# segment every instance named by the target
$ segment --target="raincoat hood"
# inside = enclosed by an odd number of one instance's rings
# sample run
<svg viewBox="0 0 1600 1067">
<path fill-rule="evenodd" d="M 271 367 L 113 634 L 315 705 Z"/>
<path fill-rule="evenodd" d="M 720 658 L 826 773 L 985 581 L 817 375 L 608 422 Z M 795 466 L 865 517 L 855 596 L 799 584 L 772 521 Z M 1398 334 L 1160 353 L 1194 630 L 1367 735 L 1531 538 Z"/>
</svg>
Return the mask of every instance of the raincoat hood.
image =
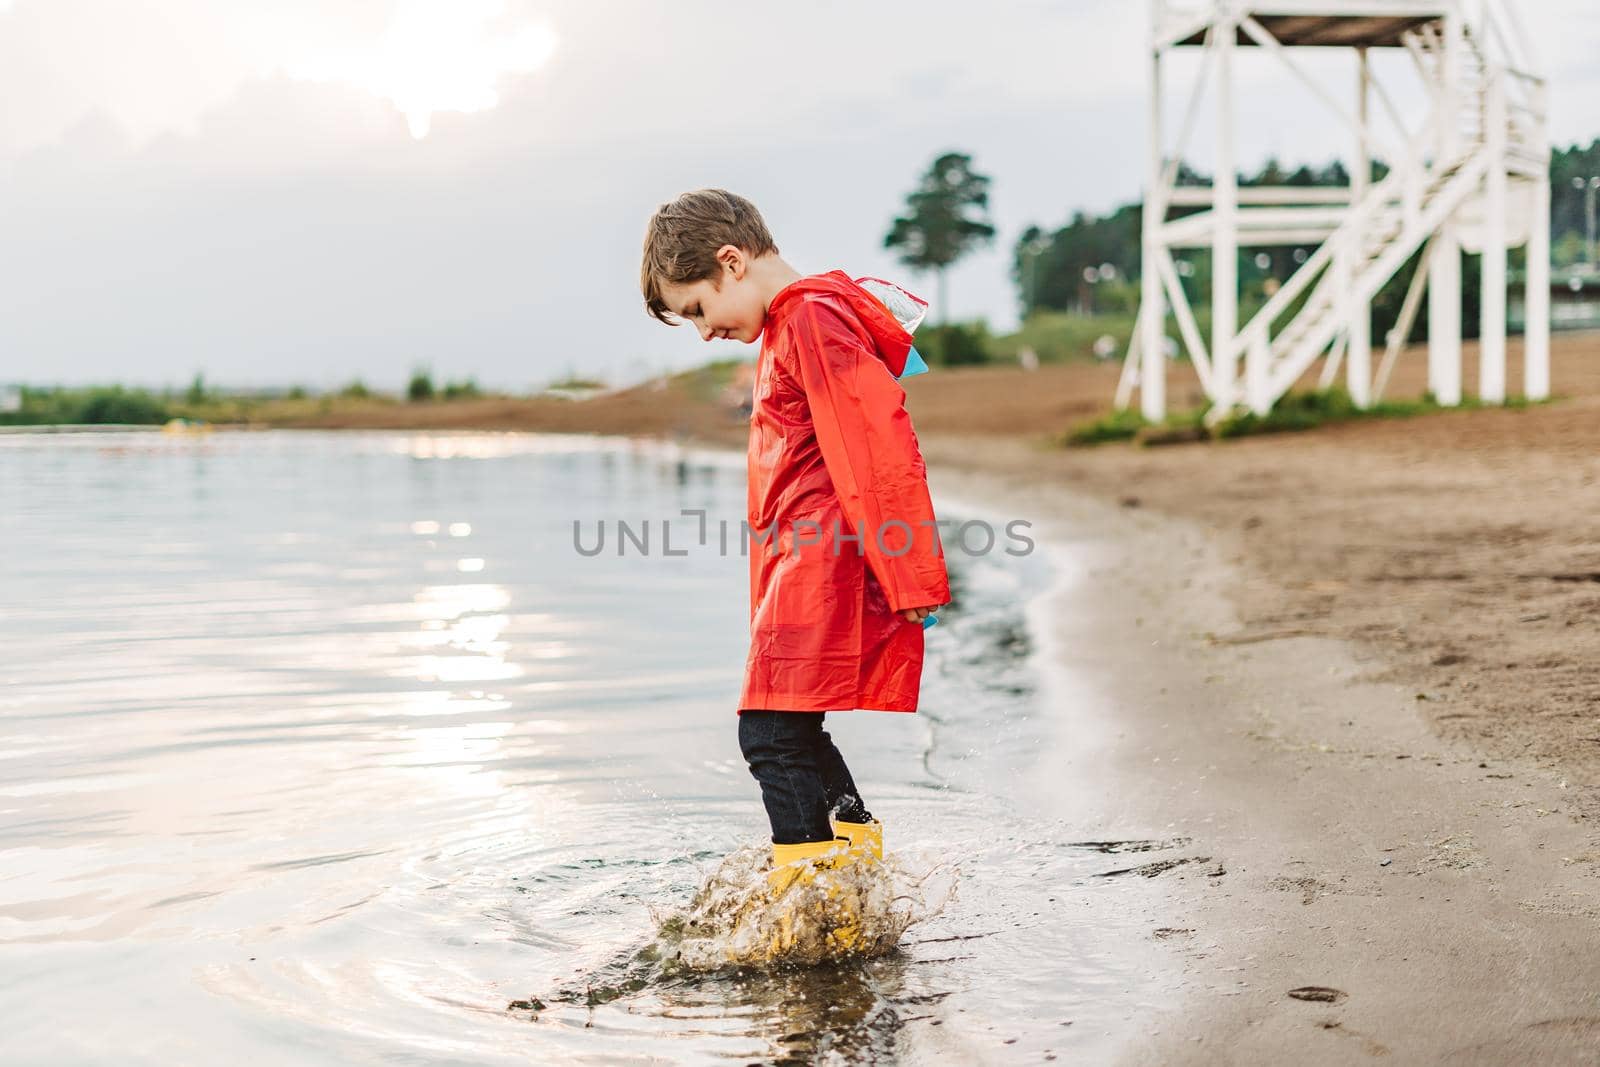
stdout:
<svg viewBox="0 0 1600 1067">
<path fill-rule="evenodd" d="M 863 287 L 863 282 L 898 290 L 890 283 L 868 278 L 855 280 L 840 269 L 822 274 L 803 277 L 780 291 L 769 305 L 765 329 L 771 331 L 808 296 L 824 298 L 840 310 L 847 310 L 859 321 L 873 341 L 875 353 L 895 378 L 926 370 L 926 366 L 913 350 L 911 333 L 880 299 Z M 925 308 L 926 304 L 900 290 L 903 295 Z"/>
</svg>

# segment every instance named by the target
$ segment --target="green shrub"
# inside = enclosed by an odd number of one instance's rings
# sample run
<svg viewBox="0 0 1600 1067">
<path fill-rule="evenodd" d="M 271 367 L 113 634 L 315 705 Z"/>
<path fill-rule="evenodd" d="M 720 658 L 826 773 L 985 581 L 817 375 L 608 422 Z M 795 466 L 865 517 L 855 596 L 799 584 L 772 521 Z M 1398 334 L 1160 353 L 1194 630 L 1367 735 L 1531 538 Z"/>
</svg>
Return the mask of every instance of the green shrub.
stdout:
<svg viewBox="0 0 1600 1067">
<path fill-rule="evenodd" d="M 1404 418 L 1432 412 L 1478 408 L 1485 405 L 1470 398 L 1454 409 L 1441 407 L 1431 395 L 1416 401 L 1384 401 L 1365 409 L 1358 408 L 1346 390 L 1336 387 L 1326 390 L 1285 394 L 1265 416 L 1247 412 L 1235 413 L 1217 423 L 1212 429 L 1213 436 L 1221 439 L 1268 433 L 1304 431 L 1323 424 L 1374 418 Z M 1514 400 L 1506 406 L 1520 406 Z"/>
<path fill-rule="evenodd" d="M 569 372 L 566 376 L 548 384 L 545 389 L 549 391 L 572 391 L 601 390 L 607 388 L 607 383 L 597 379 L 583 377 Z M 730 363 L 737 361 L 726 361 Z"/>
<path fill-rule="evenodd" d="M 1061 439 L 1064 444 L 1077 446 L 1129 440 L 1141 445 L 1171 444 L 1194 440 L 1227 439 L 1260 434 L 1305 431 L 1326 424 L 1374 418 L 1402 418 L 1437 412 L 1477 409 L 1487 406 L 1469 398 L 1456 408 L 1443 408 L 1430 396 L 1418 401 L 1385 401 L 1365 409 L 1358 408 L 1346 390 L 1335 388 L 1327 390 L 1286 394 L 1266 415 L 1238 411 L 1207 428 L 1204 422 L 1205 408 L 1173 414 L 1160 423 L 1148 423 L 1134 410 L 1113 412 L 1070 429 Z M 1510 398 L 1504 406 L 1519 410 L 1533 403 L 1524 398 Z"/>
<path fill-rule="evenodd" d="M 971 323 L 950 323 L 923 327 L 915 337 L 915 346 L 930 365 L 967 365 L 988 362 L 991 357 L 991 339 L 985 322 Z"/>
<path fill-rule="evenodd" d="M 1137 411 L 1129 409 L 1112 412 L 1098 419 L 1083 423 L 1069 430 L 1064 438 L 1064 443 L 1075 446 L 1093 445 L 1113 441 L 1130 440 L 1142 429 L 1149 425 Z"/>
<path fill-rule="evenodd" d="M 80 389 L 21 389 L 21 410 L 0 415 L 0 424 L 25 425 L 75 424 L 115 424 L 156 425 L 166 422 L 173 414 L 164 400 L 146 391 L 112 386 Z"/>
<path fill-rule="evenodd" d="M 170 417 L 167 407 L 161 400 L 142 390 L 128 390 L 119 386 L 91 389 L 82 399 L 74 421 L 87 424 L 162 424 Z"/>
<path fill-rule="evenodd" d="M 407 398 L 409 402 L 425 402 L 433 400 L 435 396 L 435 388 L 429 372 L 424 368 L 418 368 L 412 375 L 407 387 Z"/>
</svg>

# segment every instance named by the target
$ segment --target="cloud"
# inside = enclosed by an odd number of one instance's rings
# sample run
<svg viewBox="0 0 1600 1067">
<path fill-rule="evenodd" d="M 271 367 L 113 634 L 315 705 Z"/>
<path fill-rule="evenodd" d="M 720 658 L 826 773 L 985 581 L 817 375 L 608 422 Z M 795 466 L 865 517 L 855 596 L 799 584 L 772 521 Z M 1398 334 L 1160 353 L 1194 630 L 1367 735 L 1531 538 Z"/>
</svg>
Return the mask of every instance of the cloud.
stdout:
<svg viewBox="0 0 1600 1067">
<path fill-rule="evenodd" d="M 394 104 L 405 116 L 413 138 L 425 138 L 435 113 L 448 111 L 468 114 L 492 108 L 500 101 L 496 86 L 505 77 L 530 73 L 545 64 L 555 47 L 556 37 L 547 26 L 532 24 L 503 24 L 504 0 L 411 0 L 401 5 L 381 37 L 362 50 L 300 59 L 289 67 L 292 77 L 318 81 L 340 81 L 359 86 Z"/>
<path fill-rule="evenodd" d="M 968 150 L 993 181 L 998 244 L 962 263 L 950 277 L 953 316 L 985 315 L 1001 327 L 1015 316 L 1007 247 L 1026 224 L 1060 225 L 1077 208 L 1100 210 L 1137 197 L 1144 170 L 1143 5 L 1015 3 L 978 15 L 949 0 L 906 9 L 818 2 L 779 18 L 766 6 L 687 0 L 671 5 L 509 0 L 501 12 L 472 0 L 453 31 L 459 52 L 545 26 L 561 43 L 536 70 L 518 45 L 479 72 L 444 62 L 417 79 L 449 90 L 415 100 L 372 75 L 385 55 L 414 55 L 390 35 L 401 8 L 389 0 L 282 0 L 270 5 L 164 0 L 123 5 L 87 0 L 20 0 L 0 36 L 0 95 L 39 106 L 0 110 L 0 201 L 29 208 L 0 214 L 0 347 L 13 374 L 36 380 L 185 381 L 199 369 L 215 382 L 337 385 L 355 376 L 394 387 L 420 362 L 442 375 L 519 388 L 575 370 L 623 379 L 694 362 L 719 350 L 645 318 L 635 286 L 639 240 L 650 210 L 680 190 L 712 184 L 736 189 L 762 205 L 790 261 L 806 272 L 840 267 L 929 289 L 880 247 L 887 223 L 927 162 L 944 149 Z M 1253 57 L 1241 97 L 1244 166 L 1274 151 L 1287 161 L 1324 160 L 1345 148 L 1319 108 Z M 1600 96 L 1556 83 L 1564 128 L 1600 131 Z M 1593 30 L 1573 28 L 1559 46 L 1568 60 L 1590 42 Z M 295 78 L 321 61 L 328 80 Z M 416 141 L 412 124 L 425 111 L 429 135 Z M 1330 86 L 1349 72 L 1326 66 Z"/>
</svg>

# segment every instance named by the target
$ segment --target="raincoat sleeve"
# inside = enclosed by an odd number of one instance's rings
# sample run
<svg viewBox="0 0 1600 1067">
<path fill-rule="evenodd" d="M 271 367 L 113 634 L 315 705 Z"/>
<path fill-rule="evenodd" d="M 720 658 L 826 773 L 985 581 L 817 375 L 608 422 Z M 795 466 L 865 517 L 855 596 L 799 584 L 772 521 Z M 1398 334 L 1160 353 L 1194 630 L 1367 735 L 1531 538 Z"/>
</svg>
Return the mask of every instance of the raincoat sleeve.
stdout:
<svg viewBox="0 0 1600 1067">
<path fill-rule="evenodd" d="M 847 521 L 860 539 L 860 548 L 894 611 L 943 605 L 950 600 L 949 585 L 926 479 L 926 470 L 904 402 L 905 393 L 883 361 L 837 310 L 820 301 L 809 301 L 794 314 L 791 326 L 794 358 L 809 407 L 820 452 Z"/>
</svg>

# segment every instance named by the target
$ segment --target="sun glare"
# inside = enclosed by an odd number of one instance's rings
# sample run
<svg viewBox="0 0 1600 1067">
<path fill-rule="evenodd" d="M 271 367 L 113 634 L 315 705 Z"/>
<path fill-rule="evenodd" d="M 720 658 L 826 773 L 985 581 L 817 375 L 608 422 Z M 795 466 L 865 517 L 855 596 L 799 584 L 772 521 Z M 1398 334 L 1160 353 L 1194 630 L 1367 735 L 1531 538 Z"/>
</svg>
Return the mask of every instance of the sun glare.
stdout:
<svg viewBox="0 0 1600 1067">
<path fill-rule="evenodd" d="M 507 26 L 500 22 L 505 8 L 504 0 L 406 0 L 372 50 L 305 65 L 291 72 L 297 77 L 321 81 L 340 81 L 357 85 L 394 104 L 405 117 L 412 136 L 419 140 L 428 135 L 434 114 L 445 112 L 472 113 L 494 108 L 499 101 L 497 86 L 505 77 L 533 72 L 547 62 L 557 38 L 546 26 L 535 24 Z"/>
</svg>

